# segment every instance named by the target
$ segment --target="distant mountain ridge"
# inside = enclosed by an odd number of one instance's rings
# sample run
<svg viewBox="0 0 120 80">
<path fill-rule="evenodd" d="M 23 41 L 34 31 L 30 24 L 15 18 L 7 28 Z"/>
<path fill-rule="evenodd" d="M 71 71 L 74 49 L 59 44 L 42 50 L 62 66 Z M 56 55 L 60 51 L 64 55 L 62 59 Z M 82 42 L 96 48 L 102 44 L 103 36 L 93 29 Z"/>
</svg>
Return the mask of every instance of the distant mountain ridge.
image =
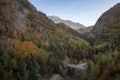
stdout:
<svg viewBox="0 0 120 80">
<path fill-rule="evenodd" d="M 78 31 L 79 33 L 84 34 L 89 32 L 94 28 L 94 24 L 93 26 L 89 26 L 84 28 L 78 29 Z"/>
<path fill-rule="evenodd" d="M 49 20 L 50 19 L 55 23 L 63 23 L 69 26 L 74 29 L 86 28 L 85 27 L 85 26 L 79 23 L 76 23 L 69 20 L 64 20 L 56 16 L 48 16 Z"/>
</svg>

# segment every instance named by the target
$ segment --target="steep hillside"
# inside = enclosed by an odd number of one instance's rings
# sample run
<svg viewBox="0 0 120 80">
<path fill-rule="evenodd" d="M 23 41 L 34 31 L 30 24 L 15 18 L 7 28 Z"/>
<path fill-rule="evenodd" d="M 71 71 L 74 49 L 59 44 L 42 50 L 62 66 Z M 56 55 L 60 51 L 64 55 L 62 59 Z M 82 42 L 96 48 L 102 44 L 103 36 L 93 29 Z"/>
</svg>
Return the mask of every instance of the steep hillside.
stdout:
<svg viewBox="0 0 120 80">
<path fill-rule="evenodd" d="M 120 3 L 117 4 L 113 7 L 104 13 L 98 20 L 93 30 L 98 30 L 106 26 L 109 26 L 113 24 L 114 23 L 118 23 L 120 20 Z"/>
<path fill-rule="evenodd" d="M 120 20 L 119 23 L 113 24 L 104 28 L 99 32 L 96 34 L 96 42 L 97 44 L 105 42 L 110 44 L 110 46 L 113 50 L 117 49 L 115 50 L 120 50 Z"/>
<path fill-rule="evenodd" d="M 82 37 L 88 41 L 93 45 L 95 43 L 99 43 L 103 42 L 99 40 L 102 39 L 104 40 L 104 37 L 102 37 L 100 38 L 101 35 L 104 35 L 107 33 L 104 34 L 104 31 L 107 31 L 108 33 L 114 34 L 113 30 L 112 32 L 113 28 L 112 30 L 113 27 L 111 26 L 117 25 L 119 25 L 120 22 L 120 3 L 117 4 L 113 7 L 111 8 L 103 14 L 102 14 L 98 20 L 95 25 L 92 29 L 90 29 L 92 30 L 87 33 L 82 35 Z M 119 26 L 117 26 L 118 28 L 117 32 L 118 31 L 119 33 Z M 108 29 L 109 31 L 106 30 Z M 109 34 L 107 35 L 110 36 Z"/>
<path fill-rule="evenodd" d="M 66 66 L 65 64 L 69 62 L 70 63 L 77 63 L 82 59 L 88 56 L 87 49 L 88 51 L 90 46 L 89 43 L 84 40 L 80 38 L 79 33 L 70 28 L 66 25 L 61 23 L 62 24 L 55 24 L 50 20 L 47 17 L 44 13 L 40 12 L 39 12 L 26 0 L 1 0 L 0 3 L 0 79 L 3 80 L 24 80 L 22 79 L 29 80 L 36 80 L 41 77 L 49 77 L 54 74 L 60 74 L 61 76 L 65 76 L 67 71 Z"/>
<path fill-rule="evenodd" d="M 69 20 L 65 20 L 58 18 L 60 17 L 54 16 L 49 16 L 47 17 L 53 21 L 53 22 L 58 23 L 63 23 L 69 26 L 74 29 L 78 29 L 86 27 L 85 26 L 79 23 L 76 23 Z"/>
<path fill-rule="evenodd" d="M 98 20 L 95 26 L 92 30 L 91 33 L 94 34 L 96 39 L 96 43 L 107 42 L 109 42 L 111 45 L 112 47 L 113 43 L 116 48 L 117 44 L 119 45 L 119 41 L 120 31 L 120 26 L 119 28 L 120 24 L 119 26 L 120 22 L 120 3 L 117 4 L 113 7 L 104 13 Z"/>
<path fill-rule="evenodd" d="M 81 79 L 82 80 L 119 80 L 120 78 L 120 3 L 119 3 L 112 8 L 104 13 L 98 20 L 96 24 L 93 29 L 89 32 L 84 34 L 82 34 L 82 37 L 88 41 L 89 41 L 92 46 L 93 50 L 91 56 L 89 53 L 89 70 L 88 70 L 85 72 L 84 72 L 75 78 L 77 80 Z"/>
</svg>

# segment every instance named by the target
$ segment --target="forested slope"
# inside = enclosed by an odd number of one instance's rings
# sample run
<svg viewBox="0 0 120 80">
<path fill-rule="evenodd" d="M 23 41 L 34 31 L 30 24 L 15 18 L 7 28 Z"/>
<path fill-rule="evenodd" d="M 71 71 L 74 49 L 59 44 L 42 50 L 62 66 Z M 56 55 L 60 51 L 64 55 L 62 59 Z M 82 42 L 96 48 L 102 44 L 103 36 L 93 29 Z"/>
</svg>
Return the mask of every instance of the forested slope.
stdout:
<svg viewBox="0 0 120 80">
<path fill-rule="evenodd" d="M 46 17 L 46 15 L 41 12 L 39 12 L 26 0 L 1 0 L 0 3 L 0 80 L 11 80 L 9 79 L 16 80 L 36 80 L 41 77 L 44 76 L 49 77 L 53 74 L 59 74 L 64 77 L 66 74 L 66 63 L 78 63 L 80 59 L 85 58 L 90 46 L 89 43 L 84 40 L 80 38 L 79 33 L 78 33 L 64 24 L 55 24 L 50 20 Z M 83 56 L 80 58 L 75 58 L 79 56 Z"/>
</svg>

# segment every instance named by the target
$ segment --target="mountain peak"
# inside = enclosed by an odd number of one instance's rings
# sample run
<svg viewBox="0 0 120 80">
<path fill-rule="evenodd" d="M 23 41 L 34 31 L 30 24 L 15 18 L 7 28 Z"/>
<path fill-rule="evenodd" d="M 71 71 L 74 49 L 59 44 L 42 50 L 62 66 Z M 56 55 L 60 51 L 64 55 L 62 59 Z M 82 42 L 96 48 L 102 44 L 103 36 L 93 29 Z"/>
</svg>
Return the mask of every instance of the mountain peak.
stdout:
<svg viewBox="0 0 120 80">
<path fill-rule="evenodd" d="M 50 16 L 58 19 L 60 19 L 60 17 L 53 15 L 54 16 Z"/>
</svg>

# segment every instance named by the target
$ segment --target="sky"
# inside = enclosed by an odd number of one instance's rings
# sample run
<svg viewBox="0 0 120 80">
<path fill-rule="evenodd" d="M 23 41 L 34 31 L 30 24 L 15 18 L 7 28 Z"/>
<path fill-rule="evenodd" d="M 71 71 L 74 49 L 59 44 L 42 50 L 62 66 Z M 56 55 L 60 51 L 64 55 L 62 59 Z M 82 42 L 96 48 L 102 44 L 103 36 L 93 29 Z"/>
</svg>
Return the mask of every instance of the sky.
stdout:
<svg viewBox="0 0 120 80">
<path fill-rule="evenodd" d="M 57 16 L 61 18 L 66 20 L 70 20 L 76 22 L 78 22 L 86 26 L 90 26 L 95 24 L 99 17 L 106 11 L 112 7 L 119 2 L 120 2 L 120 0 L 29 0 L 37 9 L 37 10 L 42 12 L 46 14 L 46 15 L 53 16 L 51 15 Z"/>
</svg>

